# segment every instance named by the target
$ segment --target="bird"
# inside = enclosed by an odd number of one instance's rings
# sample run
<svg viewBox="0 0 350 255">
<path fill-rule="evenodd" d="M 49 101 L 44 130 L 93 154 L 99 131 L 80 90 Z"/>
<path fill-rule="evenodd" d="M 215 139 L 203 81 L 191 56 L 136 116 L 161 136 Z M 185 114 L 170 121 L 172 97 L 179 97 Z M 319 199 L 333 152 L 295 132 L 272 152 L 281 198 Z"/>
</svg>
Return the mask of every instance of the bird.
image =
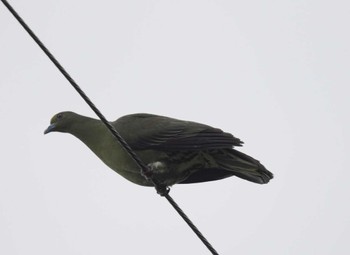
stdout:
<svg viewBox="0 0 350 255">
<path fill-rule="evenodd" d="M 123 116 L 110 123 L 123 138 L 126 142 L 152 173 L 152 178 L 157 180 L 159 184 L 168 187 L 177 184 L 187 184 L 214 181 L 233 176 L 258 184 L 266 184 L 273 178 L 273 174 L 269 171 L 256 159 L 233 148 L 242 146 L 243 142 L 231 134 L 205 124 L 152 114 L 144 113 L 136 113 Z M 154 182 L 141 174 L 139 165 L 131 158 L 124 148 L 115 138 L 102 121 L 69 111 L 56 113 L 50 120 L 50 124 L 44 132 L 44 134 L 55 132 L 69 133 L 80 140 L 103 162 L 110 168 L 131 182 L 143 186 L 154 186 Z"/>
</svg>

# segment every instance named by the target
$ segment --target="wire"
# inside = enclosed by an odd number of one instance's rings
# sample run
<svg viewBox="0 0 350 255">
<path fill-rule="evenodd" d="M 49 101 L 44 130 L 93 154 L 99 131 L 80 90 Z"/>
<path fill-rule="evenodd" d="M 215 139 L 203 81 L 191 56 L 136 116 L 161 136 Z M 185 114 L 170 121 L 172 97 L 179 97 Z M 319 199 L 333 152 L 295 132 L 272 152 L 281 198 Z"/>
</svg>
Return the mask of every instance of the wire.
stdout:
<svg viewBox="0 0 350 255">
<path fill-rule="evenodd" d="M 172 198 L 169 194 L 170 190 L 169 187 L 160 184 L 156 179 L 152 178 L 152 171 L 142 161 L 112 125 L 107 120 L 104 116 L 74 80 L 63 67 L 34 33 L 19 15 L 13 8 L 6 0 L 1 0 L 3 3 L 32 38 L 44 52 L 79 94 L 105 125 L 109 130 L 112 134 L 128 153 L 137 164 L 140 168 L 142 177 L 143 175 L 147 180 L 152 182 L 156 189 L 158 194 L 165 197 L 173 207 L 179 214 L 199 238 L 203 243 L 214 255 L 218 255 L 217 252 L 203 235 L 177 204 Z"/>
<path fill-rule="evenodd" d="M 170 198 L 169 194 L 166 194 L 165 197 L 178 213 L 193 231 L 197 236 L 203 243 L 213 255 L 218 255 L 218 253 L 205 237 L 202 234 L 199 230 L 194 224 L 171 197 Z"/>
</svg>

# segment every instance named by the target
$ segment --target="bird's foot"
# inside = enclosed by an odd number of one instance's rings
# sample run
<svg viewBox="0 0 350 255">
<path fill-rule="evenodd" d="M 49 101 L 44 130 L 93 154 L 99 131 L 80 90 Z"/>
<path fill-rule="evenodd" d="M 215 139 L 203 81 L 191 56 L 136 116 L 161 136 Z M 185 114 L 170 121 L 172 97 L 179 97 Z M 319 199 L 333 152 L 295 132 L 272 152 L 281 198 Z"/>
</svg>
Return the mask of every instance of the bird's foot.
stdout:
<svg viewBox="0 0 350 255">
<path fill-rule="evenodd" d="M 165 196 L 169 193 L 170 189 L 169 187 L 156 179 L 155 175 L 163 173 L 165 171 L 165 167 L 164 163 L 157 161 L 155 162 L 149 163 L 147 166 L 148 170 L 147 172 L 143 172 L 143 175 L 145 178 L 153 183 L 155 188 L 156 188 L 157 192 L 160 196 Z"/>
<path fill-rule="evenodd" d="M 161 196 L 165 196 L 168 195 L 169 191 L 170 193 L 170 189 L 169 187 L 165 185 L 159 184 L 153 181 L 158 194 Z"/>
</svg>

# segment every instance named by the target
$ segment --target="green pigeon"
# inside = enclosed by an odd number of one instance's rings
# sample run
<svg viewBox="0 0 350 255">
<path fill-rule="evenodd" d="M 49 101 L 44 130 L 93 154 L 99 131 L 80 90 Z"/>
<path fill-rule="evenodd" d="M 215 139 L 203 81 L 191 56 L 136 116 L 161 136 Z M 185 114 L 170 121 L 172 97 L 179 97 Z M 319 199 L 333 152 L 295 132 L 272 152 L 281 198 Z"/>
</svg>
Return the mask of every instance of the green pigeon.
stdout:
<svg viewBox="0 0 350 255">
<path fill-rule="evenodd" d="M 138 113 L 124 116 L 111 123 L 128 144 L 140 158 L 150 169 L 158 183 L 165 186 L 170 186 L 176 184 L 196 183 L 212 181 L 234 176 L 256 183 L 264 184 L 274 177 L 259 161 L 233 148 L 237 146 L 242 146 L 243 142 L 231 134 L 204 124 L 145 113 Z M 144 186 L 153 186 L 152 182 L 141 175 L 139 167 L 100 120 L 95 119 L 67 111 L 56 114 L 51 120 L 49 127 L 45 130 L 44 134 L 56 131 L 74 135 L 93 151 L 106 165 L 128 180 L 136 184 Z"/>
</svg>

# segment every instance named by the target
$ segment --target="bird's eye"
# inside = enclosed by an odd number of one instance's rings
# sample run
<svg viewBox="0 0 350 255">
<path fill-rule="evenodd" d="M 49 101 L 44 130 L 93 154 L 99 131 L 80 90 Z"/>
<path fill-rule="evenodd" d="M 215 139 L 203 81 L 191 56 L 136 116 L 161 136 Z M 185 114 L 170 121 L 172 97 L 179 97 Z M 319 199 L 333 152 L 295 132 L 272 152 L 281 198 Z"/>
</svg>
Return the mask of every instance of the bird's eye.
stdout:
<svg viewBox="0 0 350 255">
<path fill-rule="evenodd" d="M 62 119 L 63 115 L 64 114 L 59 113 L 58 115 L 57 113 L 57 119 L 59 119 L 57 120 Z"/>
</svg>

